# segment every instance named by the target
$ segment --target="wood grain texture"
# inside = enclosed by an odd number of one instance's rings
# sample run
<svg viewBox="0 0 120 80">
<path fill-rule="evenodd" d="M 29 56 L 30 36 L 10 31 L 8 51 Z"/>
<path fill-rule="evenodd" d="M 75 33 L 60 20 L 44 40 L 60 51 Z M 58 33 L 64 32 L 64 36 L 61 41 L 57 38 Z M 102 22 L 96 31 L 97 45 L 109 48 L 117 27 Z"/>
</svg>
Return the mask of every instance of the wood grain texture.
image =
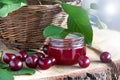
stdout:
<svg viewBox="0 0 120 80">
<path fill-rule="evenodd" d="M 27 75 L 29 76 L 24 75 L 20 76 L 14 76 L 15 78 L 15 80 L 112 80 L 113 76 L 111 70 L 111 66 L 110 68 L 109 64 L 102 63 L 100 62 L 98 54 L 97 54 L 92 50 L 87 48 L 87 55 L 91 60 L 91 65 L 87 68 L 80 68 L 78 64 L 70 66 L 64 66 L 56 65 L 47 70 L 42 70 L 38 68 L 36 69 L 36 73 L 33 75 L 31 76 Z M 94 28 L 94 34 L 93 43 L 93 47 L 94 47 L 100 50 L 105 51 L 109 51 L 111 53 L 113 62 L 115 63 L 119 70 L 120 70 L 120 32 L 110 30 L 106 29 L 104 30 L 100 30 L 96 28 Z"/>
</svg>

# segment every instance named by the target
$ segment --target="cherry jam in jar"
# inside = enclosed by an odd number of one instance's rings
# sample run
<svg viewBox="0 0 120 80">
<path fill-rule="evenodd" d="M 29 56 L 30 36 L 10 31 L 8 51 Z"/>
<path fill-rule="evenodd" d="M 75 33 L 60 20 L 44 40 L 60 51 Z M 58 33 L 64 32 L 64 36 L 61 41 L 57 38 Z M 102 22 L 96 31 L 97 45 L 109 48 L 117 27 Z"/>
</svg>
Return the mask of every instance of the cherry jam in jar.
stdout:
<svg viewBox="0 0 120 80">
<path fill-rule="evenodd" d="M 73 34 L 69 34 L 67 38 L 63 39 L 55 39 L 51 38 L 50 40 L 49 47 L 49 51 L 48 49 L 49 53 L 49 56 L 51 56 L 55 58 L 56 60 L 56 64 L 61 65 L 72 65 L 77 63 L 78 62 L 78 58 L 83 55 L 83 56 L 86 55 L 86 47 L 84 43 L 84 36 L 82 34 L 76 33 L 71 33 Z"/>
</svg>

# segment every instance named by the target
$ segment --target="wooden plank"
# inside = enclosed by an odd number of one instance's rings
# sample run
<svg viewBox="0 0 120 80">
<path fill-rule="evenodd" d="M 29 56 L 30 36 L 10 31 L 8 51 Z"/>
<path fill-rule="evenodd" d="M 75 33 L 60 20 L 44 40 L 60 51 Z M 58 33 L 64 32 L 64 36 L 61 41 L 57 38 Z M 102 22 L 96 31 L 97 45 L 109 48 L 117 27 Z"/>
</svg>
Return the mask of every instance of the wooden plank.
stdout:
<svg viewBox="0 0 120 80">
<path fill-rule="evenodd" d="M 56 65 L 47 70 L 42 70 L 38 68 L 37 67 L 36 72 L 35 74 L 31 76 L 32 75 L 28 75 L 14 76 L 15 78 L 15 80 L 112 80 L 112 76 L 110 75 L 112 75 L 111 68 L 108 64 L 102 63 L 100 62 L 99 57 L 93 50 L 87 48 L 87 55 L 91 60 L 91 65 L 87 68 L 80 68 L 78 64 L 70 66 Z M 115 63 L 118 69 L 120 69 L 120 48 L 119 50 L 120 46 L 120 32 L 110 30 L 106 29 L 104 30 L 100 30 L 96 28 L 94 28 L 94 34 L 93 43 L 93 47 L 94 47 L 100 50 L 105 51 L 109 51 L 111 53 L 113 62 Z"/>
</svg>

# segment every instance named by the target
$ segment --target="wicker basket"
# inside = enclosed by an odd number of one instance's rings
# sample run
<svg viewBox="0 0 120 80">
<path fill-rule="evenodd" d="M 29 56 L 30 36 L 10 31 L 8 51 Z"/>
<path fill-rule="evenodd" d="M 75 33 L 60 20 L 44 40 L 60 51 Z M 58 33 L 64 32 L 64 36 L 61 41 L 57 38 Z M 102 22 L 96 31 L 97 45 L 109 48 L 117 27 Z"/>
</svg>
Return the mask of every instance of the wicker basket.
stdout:
<svg viewBox="0 0 120 80">
<path fill-rule="evenodd" d="M 61 7 L 60 9 L 59 5 L 30 5 L 25 7 L 24 7 L 10 14 L 9 15 L 8 17 L 4 18 L 0 18 L 0 34 L 2 38 L 3 40 L 4 38 L 4 42 L 9 48 L 9 45 L 13 47 L 15 47 L 19 49 L 27 49 L 40 48 L 41 44 L 42 46 L 45 38 L 43 38 L 42 34 L 43 30 L 46 26 L 51 24 L 52 20 L 54 20 L 54 16 L 57 14 L 61 11 Z"/>
</svg>

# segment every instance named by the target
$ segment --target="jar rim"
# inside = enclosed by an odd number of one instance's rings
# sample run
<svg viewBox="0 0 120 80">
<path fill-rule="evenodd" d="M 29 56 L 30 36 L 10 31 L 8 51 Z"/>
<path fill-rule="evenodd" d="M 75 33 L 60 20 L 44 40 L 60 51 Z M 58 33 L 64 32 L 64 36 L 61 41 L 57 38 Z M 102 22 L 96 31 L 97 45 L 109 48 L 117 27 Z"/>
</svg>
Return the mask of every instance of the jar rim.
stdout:
<svg viewBox="0 0 120 80">
<path fill-rule="evenodd" d="M 76 41 L 77 40 L 84 39 L 84 35 L 80 33 L 74 32 L 70 33 L 67 35 L 71 34 L 69 35 L 74 34 L 78 36 L 75 38 L 76 37 L 72 38 L 63 38 L 65 39 L 59 38 L 50 38 L 51 41 Z"/>
</svg>

